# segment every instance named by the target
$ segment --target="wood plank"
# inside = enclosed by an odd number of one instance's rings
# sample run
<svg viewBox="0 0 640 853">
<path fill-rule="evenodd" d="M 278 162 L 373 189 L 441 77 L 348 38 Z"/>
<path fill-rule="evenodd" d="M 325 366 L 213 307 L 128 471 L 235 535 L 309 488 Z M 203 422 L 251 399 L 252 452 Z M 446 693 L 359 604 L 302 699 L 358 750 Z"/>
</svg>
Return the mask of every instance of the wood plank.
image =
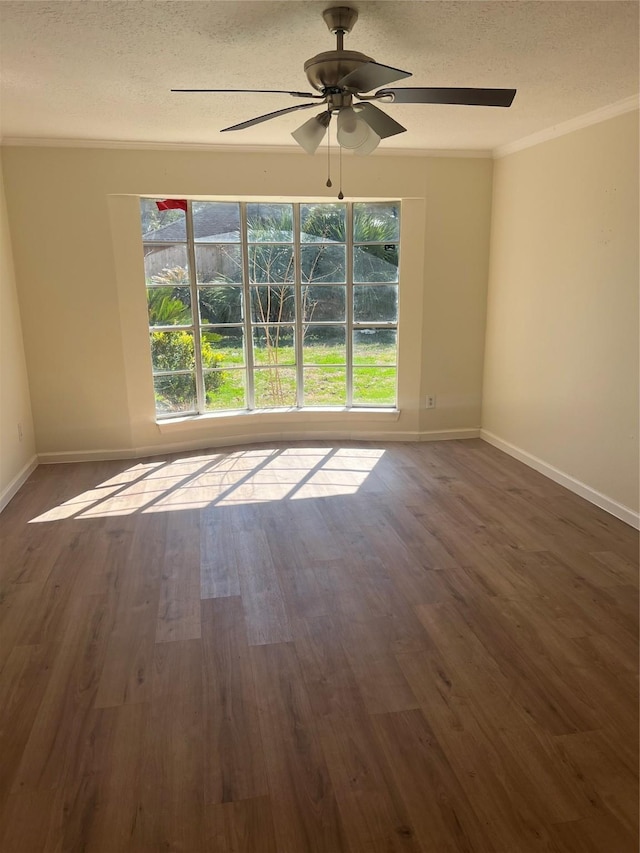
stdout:
<svg viewBox="0 0 640 853">
<path fill-rule="evenodd" d="M 210 853 L 279 853 L 275 838 L 270 800 L 268 796 L 215 805 L 206 806 L 207 845 L 206 850 Z"/>
<path fill-rule="evenodd" d="M 255 682 L 259 699 L 259 711 L 278 853 L 343 853 L 347 846 L 334 795 L 295 650 L 292 644 L 272 644 L 251 647 L 251 652 Z"/>
<path fill-rule="evenodd" d="M 135 828 L 137 842 L 143 850 L 204 850 L 204 759 L 202 747 L 204 742 L 202 681 L 202 651 L 200 639 L 156 644 L 153 664 L 151 705 L 143 743 L 141 806 Z"/>
<path fill-rule="evenodd" d="M 234 540 L 238 563 L 238 570 L 249 643 L 255 645 L 286 642 L 292 639 L 291 629 L 277 575 L 266 536 L 262 528 L 254 527 L 250 532 L 234 529 Z"/>
<path fill-rule="evenodd" d="M 204 798 L 206 803 L 223 803 L 260 798 L 268 793 L 265 765 L 258 716 L 257 698 L 247 640 L 241 601 L 239 597 L 206 600 L 202 602 L 202 615 L 204 743 Z"/>
<path fill-rule="evenodd" d="M 156 632 L 167 518 L 164 514 L 152 513 L 137 520 L 131 542 L 127 539 L 113 543 L 107 556 L 113 571 L 110 580 L 112 594 L 117 596 L 114 625 L 109 637 L 105 660 L 101 673 L 95 707 L 111 707 L 149 701 L 151 697 L 151 674 Z"/>
<path fill-rule="evenodd" d="M 156 632 L 156 642 L 180 641 L 200 638 L 200 532 L 199 513 L 193 510 L 176 510 L 167 514 L 166 542 L 162 568 Z"/>
<path fill-rule="evenodd" d="M 493 853 L 495 847 L 478 820 L 448 761 L 420 709 L 387 714 L 380 714 L 371 718 L 377 740 L 385 756 L 410 818 L 423 847 L 448 853 L 459 853 L 469 851 Z"/>
<path fill-rule="evenodd" d="M 201 598 L 211 598 L 241 595 L 233 531 L 230 522 L 231 514 L 223 509 L 214 507 L 203 510 L 201 521 L 200 563 L 201 579 Z"/>
<path fill-rule="evenodd" d="M 75 765 L 82 760 L 82 752 L 92 724 L 92 713 L 106 651 L 107 641 L 113 622 L 113 603 L 101 596 L 90 596 L 73 600 L 68 612 L 68 622 L 56 647 L 46 688 L 13 782 L 12 790 L 15 794 L 21 790 L 42 790 L 61 786 Z"/>
<path fill-rule="evenodd" d="M 354 711 L 351 716 L 334 716 L 325 718 L 320 727 L 321 741 L 350 849 L 357 851 L 379 849 L 387 851 L 402 850 L 411 853 L 421 850 L 412 824 L 397 787 L 393 782 L 390 769 L 377 745 L 371 722 L 365 714 L 358 714 Z"/>
</svg>

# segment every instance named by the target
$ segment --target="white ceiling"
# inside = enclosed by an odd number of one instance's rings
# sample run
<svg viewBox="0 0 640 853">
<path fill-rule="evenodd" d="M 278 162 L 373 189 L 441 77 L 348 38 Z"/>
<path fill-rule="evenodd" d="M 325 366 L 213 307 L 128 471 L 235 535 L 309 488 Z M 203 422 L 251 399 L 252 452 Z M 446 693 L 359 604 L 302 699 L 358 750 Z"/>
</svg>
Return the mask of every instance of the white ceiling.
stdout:
<svg viewBox="0 0 640 853">
<path fill-rule="evenodd" d="M 0 6 L 0 129 L 3 140 L 85 140 L 297 147 L 289 134 L 314 112 L 300 111 L 242 131 L 220 134 L 219 128 L 300 102 L 283 95 L 170 94 L 175 87 L 266 88 L 310 91 L 303 70 L 304 61 L 319 52 L 335 49 L 335 39 L 322 20 L 322 11 L 340 0 L 293 2 L 178 2 L 174 0 L 15 2 L 1 1 Z M 344 46 L 367 54 L 377 61 L 411 71 L 414 75 L 397 86 L 515 87 L 519 91 L 511 109 L 425 105 L 387 105 L 383 108 L 408 128 L 408 132 L 383 141 L 385 149 L 494 149 L 638 94 L 638 2 L 556 0 L 492 2 L 369 2 L 341 0 L 359 11 L 359 19 Z"/>
</svg>

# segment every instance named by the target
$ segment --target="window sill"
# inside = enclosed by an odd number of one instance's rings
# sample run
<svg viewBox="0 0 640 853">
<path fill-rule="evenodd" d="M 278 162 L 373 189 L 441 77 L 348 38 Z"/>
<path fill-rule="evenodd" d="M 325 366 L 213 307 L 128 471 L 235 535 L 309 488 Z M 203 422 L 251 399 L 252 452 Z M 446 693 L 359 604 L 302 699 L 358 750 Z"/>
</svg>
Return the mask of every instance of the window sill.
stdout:
<svg viewBox="0 0 640 853">
<path fill-rule="evenodd" d="M 233 422 L 244 421 L 248 424 L 275 424 L 280 423 L 299 424 L 303 421 L 319 424 L 340 421 L 351 424 L 362 423 L 398 421 L 401 411 L 395 408 L 365 408 L 351 409 L 339 408 L 309 407 L 304 409 L 265 409 L 258 411 L 216 412 L 157 420 L 156 424 L 160 433 L 167 433 L 190 429 L 196 426 L 201 427 L 229 424 Z"/>
</svg>

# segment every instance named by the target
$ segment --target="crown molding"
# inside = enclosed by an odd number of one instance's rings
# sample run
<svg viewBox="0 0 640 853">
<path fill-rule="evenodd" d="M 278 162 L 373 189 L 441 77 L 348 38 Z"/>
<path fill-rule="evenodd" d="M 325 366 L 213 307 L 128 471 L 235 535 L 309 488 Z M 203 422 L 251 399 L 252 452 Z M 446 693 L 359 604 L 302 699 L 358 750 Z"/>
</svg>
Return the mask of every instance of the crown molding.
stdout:
<svg viewBox="0 0 640 853">
<path fill-rule="evenodd" d="M 640 95 L 635 95 L 550 127 L 493 149 L 447 149 L 379 148 L 367 157 L 411 157 L 497 159 L 629 112 L 640 108 Z M 278 154 L 310 156 L 297 146 L 220 145 L 213 143 L 192 143 L 125 140 L 78 139 L 34 137 L 0 137 L 0 147 L 28 147 L 168 151 L 182 151 L 205 152 L 216 154 Z M 324 156 L 324 152 L 319 152 L 312 156 Z M 357 156 L 348 152 L 346 156 Z"/>
<path fill-rule="evenodd" d="M 614 103 L 558 124 L 515 141 L 495 148 L 493 152 L 494 159 L 499 159 L 516 152 L 542 143 L 604 121 L 634 110 L 640 108 L 640 95 L 634 95 Z"/>
<path fill-rule="evenodd" d="M 153 142 L 149 141 L 82 139 L 51 138 L 35 137 L 5 137 L 0 140 L 0 147 L 32 147 L 98 149 L 181 151 L 190 151 L 227 154 L 278 154 L 311 156 L 297 146 L 220 145 L 208 143 Z M 379 148 L 367 157 L 375 156 L 467 158 L 478 158 L 491 159 L 493 155 L 491 149 L 425 149 Z M 326 156 L 324 151 L 318 151 L 315 156 Z M 346 156 L 357 156 L 347 151 Z"/>
</svg>

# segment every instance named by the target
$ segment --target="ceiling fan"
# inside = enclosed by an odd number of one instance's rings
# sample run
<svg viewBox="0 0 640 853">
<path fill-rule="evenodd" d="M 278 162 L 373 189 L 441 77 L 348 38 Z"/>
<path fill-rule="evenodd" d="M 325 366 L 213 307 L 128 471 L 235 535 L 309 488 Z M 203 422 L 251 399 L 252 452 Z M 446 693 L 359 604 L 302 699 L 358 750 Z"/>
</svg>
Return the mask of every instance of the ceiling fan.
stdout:
<svg viewBox="0 0 640 853">
<path fill-rule="evenodd" d="M 291 134 L 297 143 L 309 153 L 314 154 L 326 133 L 333 116 L 337 116 L 337 140 L 340 146 L 362 155 L 371 153 L 382 139 L 407 131 L 404 127 L 377 107 L 374 102 L 386 104 L 449 104 L 510 107 L 516 93 L 516 89 L 474 88 L 437 88 L 433 87 L 377 88 L 411 76 L 411 72 L 378 63 L 363 53 L 343 49 L 344 34 L 351 32 L 359 13 L 348 7 L 339 6 L 324 10 L 323 16 L 328 28 L 337 38 L 336 49 L 318 54 L 305 62 L 304 68 L 309 84 L 319 93 L 279 90 L 249 89 L 171 89 L 172 92 L 245 93 L 272 93 L 313 100 L 268 113 L 225 128 L 221 132 L 242 130 L 291 112 L 324 105 L 323 111 L 306 122 Z"/>
</svg>

